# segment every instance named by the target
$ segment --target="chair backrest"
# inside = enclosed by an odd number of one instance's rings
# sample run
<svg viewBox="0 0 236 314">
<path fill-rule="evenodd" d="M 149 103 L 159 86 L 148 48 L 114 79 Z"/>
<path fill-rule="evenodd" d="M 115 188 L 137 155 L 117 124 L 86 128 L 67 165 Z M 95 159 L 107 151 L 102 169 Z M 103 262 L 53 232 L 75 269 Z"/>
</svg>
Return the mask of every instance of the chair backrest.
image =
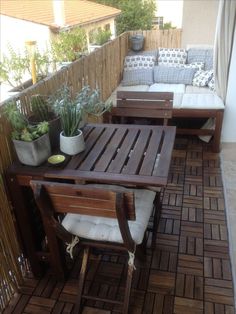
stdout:
<svg viewBox="0 0 236 314">
<path fill-rule="evenodd" d="M 129 229 L 128 220 L 135 220 L 135 213 L 134 192 L 121 192 L 113 190 L 103 188 L 89 187 L 85 185 L 70 184 L 44 181 L 31 180 L 30 184 L 33 190 L 35 199 L 42 216 L 44 226 L 47 230 L 51 228 L 55 231 L 58 237 L 65 241 L 70 237 L 67 232 L 55 218 L 55 213 L 73 213 L 100 217 L 113 218 L 117 218 L 124 245 L 128 250 L 133 250 L 134 246 L 134 242 Z"/>
<path fill-rule="evenodd" d="M 173 100 L 173 93 L 169 92 L 143 92 L 121 91 L 117 91 L 117 106 L 112 108 L 111 115 L 120 117 L 134 117 L 139 118 L 137 117 L 148 118 L 162 118 L 164 122 L 164 125 L 167 125 L 167 120 L 172 118 Z"/>
<path fill-rule="evenodd" d="M 117 218 L 117 209 L 119 201 L 122 200 L 125 211 L 126 218 L 129 220 L 135 220 L 135 215 L 134 196 L 133 192 L 120 193 L 119 191 L 111 190 L 102 188 L 90 187 L 83 185 L 62 183 L 32 180 L 30 184 L 33 189 L 35 196 L 40 189 L 41 196 L 47 195 L 49 198 L 54 212 L 61 213 L 75 213 L 83 215 L 97 216 L 111 218 Z"/>
</svg>

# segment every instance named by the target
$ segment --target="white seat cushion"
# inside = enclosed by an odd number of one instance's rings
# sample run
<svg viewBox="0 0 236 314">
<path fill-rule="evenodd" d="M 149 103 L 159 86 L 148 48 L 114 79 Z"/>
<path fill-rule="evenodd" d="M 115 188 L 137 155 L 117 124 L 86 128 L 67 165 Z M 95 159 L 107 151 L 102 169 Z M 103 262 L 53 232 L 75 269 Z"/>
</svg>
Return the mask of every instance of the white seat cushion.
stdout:
<svg viewBox="0 0 236 314">
<path fill-rule="evenodd" d="M 125 86 L 119 85 L 112 93 L 110 96 L 107 100 L 107 102 L 112 102 L 114 107 L 116 106 L 117 102 L 117 91 L 137 91 L 144 92 L 148 91 L 149 87 L 149 85 L 141 85 Z"/>
<path fill-rule="evenodd" d="M 183 95 L 185 91 L 185 85 L 183 84 L 169 84 L 159 83 L 155 83 L 150 86 L 148 91 L 155 92 L 173 92 L 174 94 L 173 104 L 173 108 L 179 108 L 181 107 Z"/>
<path fill-rule="evenodd" d="M 183 93 L 185 92 L 185 85 L 183 84 L 172 84 L 158 83 L 154 83 L 156 84 L 152 84 L 149 88 L 148 91 L 163 92 Z"/>
<path fill-rule="evenodd" d="M 125 86 L 119 85 L 116 90 L 117 91 L 138 91 L 143 92 L 148 91 L 149 87 L 149 85 L 137 85 Z"/>
<path fill-rule="evenodd" d="M 180 108 L 189 109 L 224 109 L 224 104 L 221 98 L 219 97 L 215 94 L 184 94 L 183 97 L 182 104 Z"/>
<path fill-rule="evenodd" d="M 215 93 L 213 91 L 208 88 L 210 87 L 201 87 L 190 85 L 186 85 L 186 94 L 190 94 L 191 93 L 196 94 L 200 93 L 201 94 L 211 94 Z"/>
<path fill-rule="evenodd" d="M 117 219 L 76 214 L 72 214 L 68 213 L 62 221 L 62 225 L 71 233 L 80 237 L 93 240 L 106 241 L 119 243 L 123 243 Z M 136 220 L 128 222 L 132 238 L 136 244 L 142 243 L 144 233 L 147 228 L 148 222 L 152 212 L 153 206 L 153 202 L 156 194 L 155 192 L 143 189 L 128 189 L 123 187 L 111 185 L 100 185 L 90 184 L 86 186 L 94 188 L 113 189 L 117 191 L 129 191 L 134 192 L 135 196 L 135 204 Z"/>
</svg>

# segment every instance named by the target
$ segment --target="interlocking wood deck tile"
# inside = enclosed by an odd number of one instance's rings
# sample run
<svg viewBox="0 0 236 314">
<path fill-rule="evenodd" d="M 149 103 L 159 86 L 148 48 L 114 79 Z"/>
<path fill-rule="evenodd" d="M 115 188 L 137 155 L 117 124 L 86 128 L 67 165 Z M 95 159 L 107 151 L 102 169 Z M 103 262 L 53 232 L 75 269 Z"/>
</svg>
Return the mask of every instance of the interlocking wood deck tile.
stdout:
<svg viewBox="0 0 236 314">
<path fill-rule="evenodd" d="M 204 222 L 206 223 L 213 224 L 217 224 L 226 225 L 226 221 L 224 212 L 215 210 L 209 210 L 205 209 L 204 212 Z"/>
<path fill-rule="evenodd" d="M 167 218 L 173 219 L 180 220 L 181 216 L 181 207 L 179 206 L 173 206 L 163 205 L 162 210 L 161 218 L 164 218 L 169 219 Z"/>
<path fill-rule="evenodd" d="M 178 265 L 178 273 L 180 273 L 198 276 L 203 276 L 203 257 L 199 256 L 189 255 L 179 254 Z"/>
<path fill-rule="evenodd" d="M 203 222 L 203 209 L 201 208 L 189 208 L 183 207 L 182 212 L 182 220 L 185 221 L 199 222 Z"/>
<path fill-rule="evenodd" d="M 196 139 L 182 138 L 177 137 L 173 154 L 167 188 L 162 192 L 163 206 L 157 234 L 157 242 L 155 250 L 147 249 L 146 260 L 135 262 L 136 268 L 132 284 L 129 314 L 234 314 L 232 277 L 231 272 L 223 190 L 219 156 L 210 152 L 209 147 Z M 81 256 L 79 254 L 74 263 L 69 260 L 71 269 L 67 281 L 63 282 L 55 281 L 49 271 L 42 279 L 33 279 L 32 276 L 28 276 L 18 295 L 11 301 L 8 308 L 4 313 L 50 313 L 54 314 L 71 313 L 76 297 L 81 260 Z M 125 273 L 127 267 L 127 259 L 122 255 L 116 255 L 100 254 L 95 252 L 90 262 L 85 291 L 95 295 L 120 300 L 124 297 Z M 83 313 L 116 314 L 121 311 L 121 306 L 97 301 L 86 301 Z M 149 233 L 148 244 L 151 238 Z M 81 250 L 77 249 L 77 254 Z"/>
<path fill-rule="evenodd" d="M 185 298 L 175 297 L 174 308 L 174 314 L 203 314 L 204 312 L 204 308 L 203 301 L 196 300 Z"/>
<path fill-rule="evenodd" d="M 148 292 L 145 299 L 145 303 L 144 304 L 142 313 L 149 314 L 153 313 L 157 314 L 168 313 L 173 313 L 174 301 L 174 297 L 172 296 Z"/>
<path fill-rule="evenodd" d="M 152 270 L 150 271 L 148 287 L 148 291 L 163 294 L 172 295 L 174 294 L 175 284 L 175 273 L 169 272 L 165 271 L 167 272 L 156 270 Z"/>
<path fill-rule="evenodd" d="M 85 307 L 83 310 L 82 314 L 109 314 L 112 312 L 105 310 L 96 309 L 89 307 Z"/>
<path fill-rule="evenodd" d="M 179 249 L 179 253 L 183 254 L 187 254 L 199 256 L 203 256 L 203 239 L 201 238 L 196 237 L 192 236 L 193 237 L 187 236 L 182 236 L 181 234 L 180 238 Z"/>
<path fill-rule="evenodd" d="M 203 289 L 204 285 L 203 281 L 203 277 L 201 276 L 188 275 L 180 273 L 177 273 L 176 282 L 176 291 L 175 295 L 181 297 L 203 300 Z"/>
<path fill-rule="evenodd" d="M 156 248 L 160 250 L 165 250 L 169 251 L 176 252 L 178 251 L 179 237 L 178 235 L 163 234 L 159 233 L 158 232 L 157 239 L 157 243 Z"/>
<path fill-rule="evenodd" d="M 184 195 L 183 200 L 183 206 L 185 207 L 198 208 L 202 208 L 202 198 L 198 196 L 188 195 Z"/>
<path fill-rule="evenodd" d="M 219 314 L 223 313 L 228 314 L 235 314 L 234 307 L 232 306 L 226 305 L 215 303 L 209 302 L 205 302 L 204 306 L 205 310 L 205 314 Z"/>
<path fill-rule="evenodd" d="M 181 224 L 181 236 L 192 237 L 192 236 L 195 237 L 203 238 L 204 228 L 203 229 L 203 224 L 198 222 L 184 221 L 182 221 Z"/>
<path fill-rule="evenodd" d="M 159 250 L 155 252 L 154 251 L 153 256 L 151 268 L 154 269 L 156 269 L 164 271 L 172 272 L 176 272 L 177 266 L 177 260 L 178 256 L 177 253 Z"/>
</svg>

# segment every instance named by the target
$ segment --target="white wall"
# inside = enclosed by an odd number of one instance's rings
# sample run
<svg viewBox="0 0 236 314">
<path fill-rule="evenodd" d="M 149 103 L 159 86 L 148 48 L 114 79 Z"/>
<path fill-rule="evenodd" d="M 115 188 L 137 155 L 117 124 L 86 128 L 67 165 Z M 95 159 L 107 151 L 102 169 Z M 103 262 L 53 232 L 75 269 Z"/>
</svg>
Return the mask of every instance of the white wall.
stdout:
<svg viewBox="0 0 236 314">
<path fill-rule="evenodd" d="M 50 31 L 48 27 L 43 25 L 38 24 L 1 15 L 0 18 L 0 37 L 1 57 L 8 52 L 7 46 L 8 42 L 16 51 L 20 51 L 25 49 L 25 41 L 30 40 L 37 40 L 37 45 L 39 49 L 45 49 L 48 41 L 50 37 Z"/>
<path fill-rule="evenodd" d="M 236 142 L 236 30 L 234 36 L 234 41 L 232 54 L 229 75 L 228 87 L 226 99 L 224 116 L 222 133 L 221 137 L 221 141 L 224 142 Z"/>
<path fill-rule="evenodd" d="M 214 43 L 216 22 L 218 11 L 219 0 L 184 0 L 183 10 L 182 33 L 182 47 L 185 47 L 189 44 L 202 44 L 213 45 Z"/>
</svg>

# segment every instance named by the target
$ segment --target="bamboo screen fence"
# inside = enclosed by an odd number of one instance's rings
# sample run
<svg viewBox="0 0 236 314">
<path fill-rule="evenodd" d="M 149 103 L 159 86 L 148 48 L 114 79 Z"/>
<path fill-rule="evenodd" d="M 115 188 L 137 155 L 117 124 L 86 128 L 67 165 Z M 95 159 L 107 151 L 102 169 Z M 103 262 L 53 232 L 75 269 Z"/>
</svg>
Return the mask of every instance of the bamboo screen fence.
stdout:
<svg viewBox="0 0 236 314">
<path fill-rule="evenodd" d="M 94 88 L 100 89 L 103 100 L 107 99 L 120 82 L 122 75 L 124 59 L 128 52 L 129 48 L 129 34 L 142 33 L 145 37 L 145 50 L 152 50 L 161 47 L 180 47 L 181 35 L 181 30 L 164 30 L 166 31 L 155 30 L 151 31 L 143 31 L 124 33 L 115 39 L 89 55 L 78 60 L 72 63 L 68 66 L 25 90 L 16 96 L 3 102 L 0 107 L 0 227 L 2 231 L 0 235 L 0 310 L 4 309 L 22 281 L 22 269 L 19 265 L 19 258 L 21 254 L 17 241 L 14 225 L 14 217 L 12 213 L 10 204 L 6 196 L 6 188 L 4 184 L 4 175 L 8 166 L 11 164 L 14 155 L 10 139 L 11 130 L 3 115 L 3 109 L 5 104 L 10 100 L 17 101 L 26 116 L 30 115 L 30 97 L 34 94 L 50 95 L 56 91 L 64 84 L 70 86 L 73 93 L 77 93 L 83 86 L 87 84 Z"/>
</svg>

